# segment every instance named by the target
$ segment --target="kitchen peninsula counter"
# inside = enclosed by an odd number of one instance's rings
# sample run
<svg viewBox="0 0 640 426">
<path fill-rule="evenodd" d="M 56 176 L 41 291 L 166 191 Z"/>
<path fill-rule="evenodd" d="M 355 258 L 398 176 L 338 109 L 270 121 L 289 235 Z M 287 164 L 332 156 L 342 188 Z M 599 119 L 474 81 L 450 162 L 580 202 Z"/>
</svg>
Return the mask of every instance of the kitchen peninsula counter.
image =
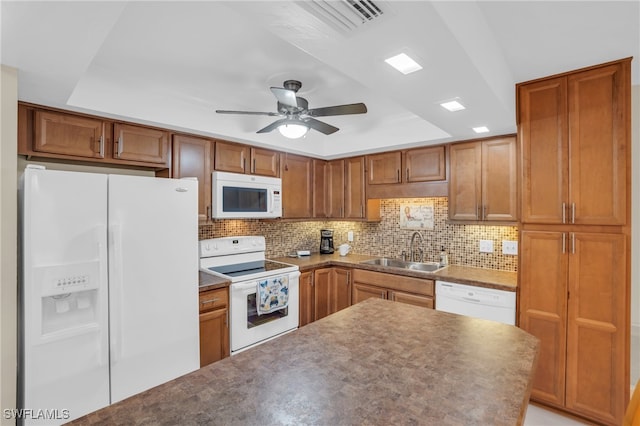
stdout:
<svg viewBox="0 0 640 426">
<path fill-rule="evenodd" d="M 450 265 L 434 273 L 406 269 L 390 268 L 385 266 L 364 264 L 360 262 L 381 257 L 375 256 L 356 254 L 351 253 L 346 256 L 341 256 L 337 253 L 329 254 L 314 253 L 309 256 L 297 257 L 284 257 L 272 259 L 283 262 L 298 265 L 301 271 L 324 267 L 337 266 L 370 270 L 374 271 L 414 277 L 455 282 L 464 284 L 515 292 L 517 288 L 517 273 L 515 272 L 455 265 Z"/>
<path fill-rule="evenodd" d="M 454 315 L 405 304 L 371 298 L 290 333 L 181 377 L 76 420 L 73 424 L 151 424 L 180 425 L 211 424 L 237 425 L 314 424 L 326 425 L 367 424 L 510 425 L 523 424 L 539 347 L 539 340 L 518 328 L 494 322 Z"/>
</svg>

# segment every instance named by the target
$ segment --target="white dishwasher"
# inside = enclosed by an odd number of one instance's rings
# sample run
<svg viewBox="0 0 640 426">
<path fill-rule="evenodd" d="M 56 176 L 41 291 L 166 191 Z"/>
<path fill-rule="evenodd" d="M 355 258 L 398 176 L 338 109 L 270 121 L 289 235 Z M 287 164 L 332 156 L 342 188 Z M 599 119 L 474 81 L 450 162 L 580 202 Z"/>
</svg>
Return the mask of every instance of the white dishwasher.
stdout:
<svg viewBox="0 0 640 426">
<path fill-rule="evenodd" d="M 511 325 L 515 325 L 516 308 L 516 293 L 508 291 L 472 286 L 442 281 L 436 281 L 436 287 L 435 310 L 442 311 L 483 319 L 491 320 Z"/>
</svg>

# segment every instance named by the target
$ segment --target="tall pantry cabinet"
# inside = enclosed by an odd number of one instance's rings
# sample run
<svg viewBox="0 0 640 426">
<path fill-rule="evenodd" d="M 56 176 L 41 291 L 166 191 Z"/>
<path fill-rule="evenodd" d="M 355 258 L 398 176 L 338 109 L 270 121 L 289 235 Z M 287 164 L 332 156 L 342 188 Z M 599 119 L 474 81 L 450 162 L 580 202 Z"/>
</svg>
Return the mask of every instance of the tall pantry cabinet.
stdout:
<svg viewBox="0 0 640 426">
<path fill-rule="evenodd" d="M 630 67 L 631 58 L 516 85 L 517 112 L 521 178 L 521 207 L 519 272 L 520 292 L 519 326 L 541 339 L 541 349 L 532 392 L 532 399 L 605 424 L 621 424 L 629 398 L 630 324 Z"/>
</svg>

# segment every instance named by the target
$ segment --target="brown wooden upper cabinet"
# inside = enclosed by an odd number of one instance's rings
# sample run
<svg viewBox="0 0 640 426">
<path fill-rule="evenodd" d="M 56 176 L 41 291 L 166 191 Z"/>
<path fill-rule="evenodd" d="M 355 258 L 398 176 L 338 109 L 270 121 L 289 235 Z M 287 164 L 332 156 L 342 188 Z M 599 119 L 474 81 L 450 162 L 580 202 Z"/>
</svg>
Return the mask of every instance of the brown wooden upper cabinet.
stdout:
<svg viewBox="0 0 640 426">
<path fill-rule="evenodd" d="M 111 137 L 107 135 L 106 130 L 107 124 L 101 119 L 86 117 L 48 111 L 37 110 L 35 114 L 35 136 L 33 146 L 34 151 L 72 156 L 103 159 L 105 155 L 105 146 L 111 141 Z"/>
<path fill-rule="evenodd" d="M 313 218 L 342 218 L 344 213 L 344 160 L 327 161 L 315 159 L 313 161 Z"/>
<path fill-rule="evenodd" d="M 214 141 L 207 139 L 190 136 L 173 134 L 172 157 L 172 178 L 196 177 L 198 180 L 198 206 L 199 220 L 207 220 L 211 218 L 210 210 L 211 206 L 212 189 L 211 172 L 213 163 Z"/>
<path fill-rule="evenodd" d="M 113 158 L 130 161 L 163 164 L 167 164 L 168 160 L 170 133 L 167 131 L 124 123 L 114 123 L 114 147 Z"/>
<path fill-rule="evenodd" d="M 289 154 L 284 153 L 282 157 L 281 167 L 283 218 L 311 218 L 313 214 L 313 160 L 307 157 Z"/>
<path fill-rule="evenodd" d="M 559 77 L 517 85 L 518 120 L 522 162 L 522 223 L 563 224 L 626 225 L 627 199 L 626 195 L 628 154 L 625 111 L 630 103 L 628 86 L 629 64 L 624 61 Z"/>
<path fill-rule="evenodd" d="M 404 151 L 395 151 L 378 154 L 367 155 L 368 173 L 368 185 L 437 181 L 446 179 L 445 162 L 445 147 L 442 146 L 418 148 Z"/>
<path fill-rule="evenodd" d="M 313 213 L 315 218 L 338 218 L 375 220 L 380 220 L 379 200 L 367 200 L 365 194 L 364 168 L 366 159 L 362 156 L 329 161 L 313 160 L 314 192 Z"/>
<path fill-rule="evenodd" d="M 280 155 L 278 152 L 224 141 L 216 141 L 215 148 L 215 170 L 237 173 L 248 174 L 252 174 L 275 177 L 280 177 Z"/>
<path fill-rule="evenodd" d="M 108 164 L 146 167 L 161 170 L 169 168 L 170 132 L 159 129 L 120 122 L 116 123 L 108 119 L 84 114 L 74 113 L 18 102 L 18 154 L 46 158 Z"/>
<path fill-rule="evenodd" d="M 452 144 L 450 148 L 450 164 L 451 172 L 449 184 L 449 220 L 474 221 L 517 221 L 517 181 L 516 158 L 516 140 L 515 136 L 511 136 L 472 142 Z"/>
</svg>

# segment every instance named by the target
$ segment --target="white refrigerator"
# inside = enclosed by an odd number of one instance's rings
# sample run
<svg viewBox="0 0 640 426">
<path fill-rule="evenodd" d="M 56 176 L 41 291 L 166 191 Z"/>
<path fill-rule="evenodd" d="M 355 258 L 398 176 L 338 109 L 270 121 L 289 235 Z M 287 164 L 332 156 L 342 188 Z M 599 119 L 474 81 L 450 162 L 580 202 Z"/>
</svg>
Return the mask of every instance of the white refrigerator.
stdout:
<svg viewBox="0 0 640 426">
<path fill-rule="evenodd" d="M 197 181 L 45 170 L 38 166 L 28 166 L 21 179 L 21 241 L 20 308 L 19 401 L 24 424 L 54 424 L 69 421 L 199 368 Z"/>
</svg>

